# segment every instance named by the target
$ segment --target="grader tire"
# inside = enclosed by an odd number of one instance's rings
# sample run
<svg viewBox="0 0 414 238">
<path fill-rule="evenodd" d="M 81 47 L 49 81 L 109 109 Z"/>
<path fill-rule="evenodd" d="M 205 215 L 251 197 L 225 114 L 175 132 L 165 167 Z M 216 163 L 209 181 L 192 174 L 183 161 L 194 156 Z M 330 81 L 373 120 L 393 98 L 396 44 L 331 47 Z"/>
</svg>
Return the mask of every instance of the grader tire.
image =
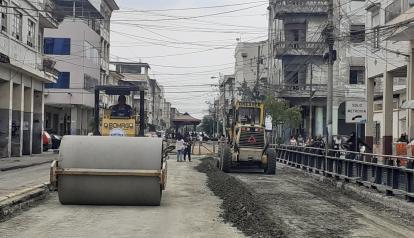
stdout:
<svg viewBox="0 0 414 238">
<path fill-rule="evenodd" d="M 229 147 L 225 147 L 223 151 L 223 153 L 221 161 L 221 170 L 226 173 L 229 173 L 231 168 L 232 160 L 232 155 L 231 151 Z"/>
<path fill-rule="evenodd" d="M 264 172 L 267 174 L 272 174 L 272 175 L 276 174 L 276 154 L 274 150 L 273 149 L 269 149 L 266 151 L 267 157 L 267 165 Z"/>
</svg>

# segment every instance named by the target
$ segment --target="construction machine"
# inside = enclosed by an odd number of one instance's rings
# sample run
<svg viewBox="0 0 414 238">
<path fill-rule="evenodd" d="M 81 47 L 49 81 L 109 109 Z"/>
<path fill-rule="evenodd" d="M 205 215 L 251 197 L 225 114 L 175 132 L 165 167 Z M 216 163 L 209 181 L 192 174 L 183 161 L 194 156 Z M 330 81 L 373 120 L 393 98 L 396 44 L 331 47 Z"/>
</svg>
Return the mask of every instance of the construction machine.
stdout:
<svg viewBox="0 0 414 238">
<path fill-rule="evenodd" d="M 258 167 L 264 170 L 265 173 L 270 174 L 275 174 L 276 166 L 276 160 L 274 151 L 268 148 L 268 146 L 264 123 L 264 104 L 259 102 L 245 102 L 237 101 L 232 108 L 227 116 L 231 126 L 227 129 L 228 136 L 225 142 L 220 142 L 220 151 L 219 158 L 217 165 L 223 172 L 229 172 L 234 168 L 240 169 L 246 167 Z"/>
<path fill-rule="evenodd" d="M 60 148 L 58 160 L 54 161 L 51 166 L 50 176 L 51 184 L 57 188 L 59 200 L 63 204 L 116 205 L 160 205 L 162 193 L 166 186 L 167 166 L 165 158 L 167 150 L 164 146 L 161 138 L 144 138 L 144 90 L 135 86 L 95 86 L 95 105 L 94 136 L 64 136 Z M 100 109 L 100 94 L 104 93 L 111 96 L 122 95 L 126 96 L 134 94 L 134 92 L 139 92 L 140 107 L 139 116 L 135 113 L 125 116 L 115 116 L 111 114 L 111 109 Z"/>
</svg>

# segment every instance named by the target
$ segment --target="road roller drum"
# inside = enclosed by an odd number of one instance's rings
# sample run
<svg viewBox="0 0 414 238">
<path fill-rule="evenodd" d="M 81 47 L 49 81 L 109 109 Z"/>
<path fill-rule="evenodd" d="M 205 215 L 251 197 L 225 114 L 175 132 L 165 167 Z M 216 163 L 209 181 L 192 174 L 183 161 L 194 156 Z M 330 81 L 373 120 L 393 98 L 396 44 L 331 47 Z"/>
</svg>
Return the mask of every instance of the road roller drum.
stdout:
<svg viewBox="0 0 414 238">
<path fill-rule="evenodd" d="M 65 136 L 62 141 L 59 158 L 52 166 L 51 173 L 51 179 L 57 186 L 59 199 L 62 204 L 116 205 L 160 205 L 162 191 L 165 187 L 166 177 L 166 164 L 163 160 L 163 143 L 161 138 L 132 137 L 113 137 L 91 136 Z"/>
</svg>

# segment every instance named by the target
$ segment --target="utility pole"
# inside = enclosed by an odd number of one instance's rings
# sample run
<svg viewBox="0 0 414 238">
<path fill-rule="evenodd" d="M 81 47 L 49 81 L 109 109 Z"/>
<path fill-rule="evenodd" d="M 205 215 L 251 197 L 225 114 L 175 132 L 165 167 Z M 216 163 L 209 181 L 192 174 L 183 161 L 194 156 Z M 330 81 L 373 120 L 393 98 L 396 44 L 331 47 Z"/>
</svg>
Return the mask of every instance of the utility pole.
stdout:
<svg viewBox="0 0 414 238">
<path fill-rule="evenodd" d="M 333 66 L 335 58 L 334 57 L 335 52 L 334 49 L 334 23 L 333 0 L 329 0 L 328 19 L 328 25 L 324 30 L 325 40 L 328 46 L 329 51 L 328 54 L 328 71 L 327 94 L 327 107 L 326 124 L 325 135 L 327 139 L 328 146 L 332 146 L 332 138 L 330 134 L 332 131 L 332 125 L 333 119 L 332 121 L 333 109 Z"/>
<path fill-rule="evenodd" d="M 254 93 L 257 98 L 259 95 L 259 87 L 260 73 L 259 75 L 260 67 L 261 59 L 260 55 L 261 49 L 260 51 L 261 47 L 259 42 L 257 56 L 256 74 L 256 87 L 253 88 L 255 88 L 255 92 Z"/>
<path fill-rule="evenodd" d="M 310 83 L 309 100 L 309 132 L 308 137 L 312 138 L 312 133 L 313 133 L 312 129 L 313 125 L 313 107 L 312 103 L 313 93 L 313 66 L 311 63 L 310 68 Z"/>
</svg>

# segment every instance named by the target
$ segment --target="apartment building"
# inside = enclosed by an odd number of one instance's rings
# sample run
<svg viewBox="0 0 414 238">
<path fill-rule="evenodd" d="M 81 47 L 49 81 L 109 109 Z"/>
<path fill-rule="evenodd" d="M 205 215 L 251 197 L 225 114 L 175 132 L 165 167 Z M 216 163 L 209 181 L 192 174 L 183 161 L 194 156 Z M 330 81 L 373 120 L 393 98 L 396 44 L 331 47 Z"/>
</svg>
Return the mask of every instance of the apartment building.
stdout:
<svg viewBox="0 0 414 238">
<path fill-rule="evenodd" d="M 109 66 L 110 19 L 113 11 L 120 9 L 114 0 L 56 0 L 56 5 L 59 10 L 59 17 L 62 22 L 57 29 L 46 29 L 44 39 L 44 53 L 57 62 L 56 67 L 60 72 L 59 76 L 56 83 L 46 85 L 45 94 L 45 111 L 46 115 L 45 122 L 45 129 L 49 130 L 62 135 L 68 134 L 77 135 L 84 135 L 92 131 L 93 127 L 94 99 L 94 86 L 108 83 L 110 71 Z"/>
<path fill-rule="evenodd" d="M 413 72 L 412 57 L 414 36 L 412 23 L 414 20 L 414 1 L 408 0 L 397 0 L 391 1 L 379 0 L 366 2 L 366 21 L 367 29 L 366 34 L 368 38 L 366 68 L 367 66 L 367 88 L 368 116 L 366 138 L 367 141 L 379 147 L 377 153 L 392 154 L 392 142 L 396 141 L 400 133 L 406 132 L 410 138 L 414 138 L 414 117 L 412 109 L 406 109 L 407 104 L 412 103 L 414 90 L 412 78 Z"/>
<path fill-rule="evenodd" d="M 328 21 L 328 0 L 316 0 L 312 1 L 300 0 L 271 0 L 269 8 L 269 50 L 273 57 L 269 57 L 269 83 L 275 97 L 286 100 L 292 105 L 300 106 L 303 110 L 303 120 L 301 128 L 295 132 L 307 136 L 323 135 L 326 127 L 327 64 L 327 49 L 323 33 Z M 336 58 L 334 69 L 334 83 L 333 122 L 331 135 L 348 134 L 355 129 L 354 125 L 345 123 L 345 100 L 360 100 L 364 98 L 365 82 L 365 55 L 360 53 L 365 51 L 365 39 L 364 35 L 365 19 L 364 1 L 351 1 L 344 3 L 334 0 L 334 6 L 335 46 Z"/>
<path fill-rule="evenodd" d="M 57 28 L 59 23 L 53 13 L 55 8 L 54 1 L 50 0 L 29 1 L 25 0 L 0 0 L 0 26 L 0 109 L 0 158 L 14 156 L 37 154 L 41 153 L 43 149 L 42 140 L 44 113 L 44 83 L 55 83 L 58 71 L 54 67 L 56 62 L 44 55 L 42 49 L 43 33 L 46 28 Z"/>
</svg>

